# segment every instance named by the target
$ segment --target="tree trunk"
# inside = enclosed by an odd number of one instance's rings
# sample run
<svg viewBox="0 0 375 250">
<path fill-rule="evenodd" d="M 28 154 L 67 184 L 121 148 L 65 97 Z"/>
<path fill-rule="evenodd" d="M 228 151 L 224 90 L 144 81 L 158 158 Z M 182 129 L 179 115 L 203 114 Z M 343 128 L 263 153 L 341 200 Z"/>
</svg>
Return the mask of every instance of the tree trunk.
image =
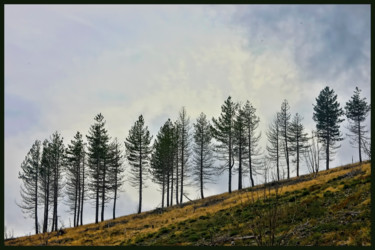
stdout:
<svg viewBox="0 0 375 250">
<path fill-rule="evenodd" d="M 359 138 L 358 140 L 359 146 L 358 144 L 359 155 L 359 159 L 360 163 L 362 163 L 361 150 L 361 138 L 362 140 L 361 135 L 360 126 L 360 122 L 358 119 L 358 134 Z"/>
<path fill-rule="evenodd" d="M 330 143 L 329 138 L 329 134 L 327 138 L 326 153 L 326 170 L 329 170 L 329 141 Z"/>
<path fill-rule="evenodd" d="M 278 181 L 280 181 L 280 176 L 279 161 L 279 129 L 277 124 L 277 126 L 276 130 L 277 128 L 276 137 L 277 137 L 276 144 L 276 157 L 277 173 Z"/>
<path fill-rule="evenodd" d="M 162 187 L 162 208 L 164 208 L 164 201 L 165 187 L 165 175 L 163 172 Z"/>
<path fill-rule="evenodd" d="M 232 175 L 231 171 L 232 167 L 231 165 L 232 157 L 232 142 L 231 133 L 229 136 L 229 159 L 228 164 L 229 164 L 228 168 L 229 166 L 228 173 L 229 177 L 228 178 L 228 192 L 230 193 L 232 192 L 231 187 L 231 183 Z"/>
<path fill-rule="evenodd" d="M 173 205 L 173 176 L 174 178 L 173 173 L 173 155 L 172 153 L 171 166 L 171 188 L 170 201 L 172 207 Z"/>
<path fill-rule="evenodd" d="M 182 132 L 182 139 L 181 143 L 182 141 L 181 150 L 181 184 L 180 199 L 180 203 L 184 202 L 183 201 L 183 187 L 184 171 L 184 129 Z"/>
<path fill-rule="evenodd" d="M 114 188 L 115 186 L 114 191 L 114 197 L 113 212 L 113 219 L 115 219 L 116 202 L 117 198 L 117 173 L 118 169 L 116 165 L 115 172 L 115 183 Z"/>
<path fill-rule="evenodd" d="M 82 174 L 82 188 L 81 205 L 81 212 L 80 221 L 80 225 L 83 225 L 83 211 L 84 195 L 84 189 L 85 185 L 84 187 L 85 174 L 84 176 L 85 170 L 84 166 L 85 162 L 85 152 L 83 156 Z"/>
<path fill-rule="evenodd" d="M 139 184 L 139 199 L 138 214 L 141 213 L 142 203 L 142 183 L 143 185 L 142 180 L 142 155 L 140 152 L 140 159 L 139 176 L 140 177 Z"/>
<path fill-rule="evenodd" d="M 104 217 L 105 203 L 105 187 L 106 171 L 106 161 L 104 160 L 103 172 L 103 176 L 102 191 L 102 202 L 101 206 L 102 204 L 101 215 L 101 221 L 104 221 Z"/>
<path fill-rule="evenodd" d="M 99 168 L 99 160 L 98 158 L 97 167 L 97 176 L 98 174 L 96 181 L 96 212 L 95 223 L 97 224 L 99 220 L 99 173 L 100 175 Z"/>
<path fill-rule="evenodd" d="M 170 173 L 168 170 L 167 177 L 167 207 L 169 207 L 169 195 L 170 181 Z"/>
<path fill-rule="evenodd" d="M 176 151 L 177 149 L 176 158 L 176 204 L 179 204 L 179 181 L 178 166 L 179 160 L 178 155 L 179 153 L 178 148 L 178 144 L 177 142 L 177 147 Z"/>
<path fill-rule="evenodd" d="M 297 170 L 296 168 L 297 172 L 297 177 L 299 177 L 299 143 L 297 139 Z"/>
<path fill-rule="evenodd" d="M 36 177 L 35 175 L 36 179 L 35 194 L 35 226 L 36 234 L 40 233 L 39 232 L 38 217 L 38 182 L 39 168 L 39 164 L 38 162 L 36 169 Z"/>
<path fill-rule="evenodd" d="M 239 150 L 239 172 L 238 179 L 239 177 L 238 182 L 238 190 L 241 190 L 242 188 L 242 144 L 240 141 Z"/>
<path fill-rule="evenodd" d="M 81 197 L 81 175 L 80 166 L 81 162 L 81 158 L 80 156 L 78 167 L 78 172 L 77 170 L 78 176 L 78 196 L 77 203 L 78 203 L 77 207 L 78 207 L 77 211 L 76 226 L 80 225 L 79 224 L 80 213 Z"/>
<path fill-rule="evenodd" d="M 203 136 L 202 134 L 201 146 L 200 153 L 201 151 L 200 160 L 200 184 L 201 194 L 201 198 L 204 199 L 203 188 Z"/>
<path fill-rule="evenodd" d="M 249 126 L 249 138 L 248 136 L 249 142 L 248 146 L 249 150 L 249 168 L 250 174 L 249 172 L 252 187 L 254 187 L 254 182 L 252 172 L 252 161 L 251 154 L 252 150 L 250 149 L 252 149 L 251 144 L 251 130 Z"/>
</svg>

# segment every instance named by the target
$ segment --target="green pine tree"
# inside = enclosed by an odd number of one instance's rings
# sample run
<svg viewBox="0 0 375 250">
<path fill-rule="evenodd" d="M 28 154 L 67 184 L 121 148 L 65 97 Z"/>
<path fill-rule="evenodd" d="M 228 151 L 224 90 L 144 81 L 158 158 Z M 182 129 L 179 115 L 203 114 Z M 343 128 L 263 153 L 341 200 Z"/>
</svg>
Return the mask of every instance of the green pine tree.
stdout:
<svg viewBox="0 0 375 250">
<path fill-rule="evenodd" d="M 151 150 L 150 144 L 152 139 L 148 130 L 148 126 L 144 127 L 144 120 L 141 114 L 138 119 L 135 123 L 131 128 L 125 142 L 127 159 L 132 168 L 131 169 L 131 183 L 134 187 L 138 187 L 139 195 L 139 200 L 138 213 L 141 213 L 142 201 L 142 190 L 145 186 L 145 181 L 147 177 L 149 163 Z"/>
<path fill-rule="evenodd" d="M 333 159 L 329 156 L 331 156 L 335 153 L 335 149 L 339 148 L 341 146 L 335 146 L 336 142 L 342 141 L 343 139 L 339 129 L 340 127 L 340 123 L 345 120 L 339 118 L 344 115 L 344 113 L 337 100 L 337 96 L 334 91 L 327 86 L 321 91 L 319 95 L 316 99 L 316 104 L 314 107 L 313 119 L 316 123 L 317 133 L 319 140 L 325 148 L 326 164 L 326 169 L 329 170 L 329 161 Z"/>
<path fill-rule="evenodd" d="M 221 107 L 221 116 L 217 119 L 213 118 L 212 121 L 213 125 L 212 128 L 212 132 L 214 139 L 220 143 L 216 146 L 216 150 L 219 154 L 219 158 L 226 162 L 218 168 L 221 174 L 223 172 L 228 169 L 228 192 L 231 193 L 232 191 L 231 185 L 232 181 L 232 171 L 234 164 L 234 153 L 233 149 L 234 145 L 234 123 L 238 106 L 237 104 L 232 101 L 230 95 Z"/>
<path fill-rule="evenodd" d="M 25 214 L 29 214 L 30 217 L 34 219 L 35 233 L 37 234 L 39 233 L 38 214 L 38 186 L 39 170 L 41 158 L 41 142 L 38 140 L 36 140 L 29 151 L 21 165 L 21 171 L 18 175 L 18 178 L 22 180 L 23 185 L 21 188 L 20 194 L 22 199 L 21 204 L 16 203 L 22 210 Z"/>
</svg>

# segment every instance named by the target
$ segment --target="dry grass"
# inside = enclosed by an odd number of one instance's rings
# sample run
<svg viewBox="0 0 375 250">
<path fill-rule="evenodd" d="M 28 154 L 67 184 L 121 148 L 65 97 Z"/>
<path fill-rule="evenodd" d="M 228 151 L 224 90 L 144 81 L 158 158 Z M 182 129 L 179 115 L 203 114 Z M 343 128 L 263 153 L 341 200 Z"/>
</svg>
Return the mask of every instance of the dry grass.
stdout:
<svg viewBox="0 0 375 250">
<path fill-rule="evenodd" d="M 181 207 L 177 205 L 166 209 L 162 214 L 152 213 L 152 211 L 129 215 L 95 224 L 90 224 L 75 228 L 67 228 L 64 235 L 57 236 L 55 232 L 16 238 L 16 239 L 5 241 L 5 245 L 20 245 L 24 246 L 51 245 L 115 245 L 134 244 L 139 237 L 158 232 L 163 228 L 183 222 L 192 219 L 196 219 L 201 216 L 205 216 L 209 217 L 221 210 L 229 209 L 237 205 L 248 203 L 250 195 L 257 199 L 263 197 L 264 191 L 261 185 L 254 188 L 216 195 L 200 200 L 190 202 Z M 326 185 L 330 180 L 344 176 L 354 170 L 361 169 L 365 174 L 360 175 L 360 179 L 371 175 L 371 167 L 369 162 L 360 166 L 359 164 L 352 164 L 326 171 L 321 171 L 314 179 L 312 175 L 302 176 L 298 178 L 293 178 L 287 181 L 282 181 L 283 187 L 279 191 L 279 195 L 298 190 L 307 189 L 314 190 L 314 187 Z M 329 186 L 317 196 L 323 197 L 324 192 L 340 192 L 343 188 L 343 184 L 335 187 Z M 332 208 L 334 211 L 345 207 L 352 199 L 356 199 L 359 197 L 351 197 Z M 324 236 L 329 240 L 333 239 L 337 236 L 333 232 Z M 368 198 L 360 204 L 366 206 L 371 202 Z M 182 234 L 182 231 L 175 231 L 176 235 Z M 302 178 L 305 181 L 295 182 Z M 275 192 L 271 189 L 270 193 L 271 195 Z M 349 238 L 347 243 L 353 239 Z"/>
</svg>

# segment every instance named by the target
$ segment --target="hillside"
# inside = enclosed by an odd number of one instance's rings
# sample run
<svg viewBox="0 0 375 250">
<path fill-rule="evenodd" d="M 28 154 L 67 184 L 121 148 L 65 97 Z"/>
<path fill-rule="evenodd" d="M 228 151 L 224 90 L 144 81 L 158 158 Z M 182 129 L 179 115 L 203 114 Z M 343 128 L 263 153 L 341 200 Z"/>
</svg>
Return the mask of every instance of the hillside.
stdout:
<svg viewBox="0 0 375 250">
<path fill-rule="evenodd" d="M 339 246 L 344 245 L 371 245 L 370 231 L 371 227 L 370 217 L 371 211 L 371 163 L 367 162 L 361 165 L 352 164 L 320 172 L 317 176 L 307 175 L 266 185 L 262 185 L 238 191 L 212 196 L 202 200 L 198 200 L 167 208 L 163 210 L 159 209 L 139 214 L 134 214 L 96 224 L 90 224 L 75 228 L 64 229 L 64 234 L 58 236 L 56 232 L 17 238 L 5 241 L 5 245 L 200 245 L 204 246 L 213 245 L 331 245 Z"/>
</svg>

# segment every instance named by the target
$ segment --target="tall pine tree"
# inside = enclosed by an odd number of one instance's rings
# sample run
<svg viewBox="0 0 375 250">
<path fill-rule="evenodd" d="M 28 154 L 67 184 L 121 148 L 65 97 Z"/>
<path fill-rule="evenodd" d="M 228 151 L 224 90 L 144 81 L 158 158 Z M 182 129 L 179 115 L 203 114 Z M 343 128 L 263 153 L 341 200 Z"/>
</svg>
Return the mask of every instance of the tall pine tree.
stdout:
<svg viewBox="0 0 375 250">
<path fill-rule="evenodd" d="M 116 137 L 113 142 L 110 145 L 109 153 L 110 155 L 110 160 L 109 164 L 111 169 L 109 177 L 111 185 L 112 185 L 113 199 L 113 219 L 117 218 L 116 217 L 116 204 L 118 197 L 118 193 L 121 189 L 124 183 L 123 183 L 125 168 L 123 162 L 123 157 L 120 143 L 118 141 Z"/>
<path fill-rule="evenodd" d="M 21 186 L 20 193 L 22 200 L 21 204 L 16 204 L 21 208 L 23 212 L 30 215 L 34 220 L 35 233 L 37 234 L 39 233 L 38 214 L 38 186 L 39 170 L 41 158 L 41 142 L 38 140 L 36 140 L 29 151 L 21 165 L 21 172 L 19 172 L 18 178 L 22 180 L 24 186 Z"/>
<path fill-rule="evenodd" d="M 244 116 L 246 127 L 247 133 L 247 146 L 248 156 L 249 174 L 252 187 L 254 187 L 254 176 L 256 172 L 256 168 L 260 166 L 261 163 L 257 157 L 261 155 L 259 143 L 261 137 L 261 133 L 256 133 L 256 129 L 258 128 L 260 120 L 258 116 L 255 114 L 256 110 L 248 100 L 244 107 Z"/>
<path fill-rule="evenodd" d="M 363 123 L 368 115 L 371 108 L 369 104 L 366 102 L 366 98 L 360 98 L 360 94 L 361 90 L 357 87 L 356 88 L 353 95 L 350 100 L 346 103 L 345 110 L 346 117 L 348 118 L 349 125 L 348 129 L 352 133 L 348 135 L 351 139 L 351 143 L 354 147 L 358 147 L 359 160 L 362 164 L 362 152 L 363 142 L 369 139 L 366 135 L 368 132 L 365 125 Z"/>
<path fill-rule="evenodd" d="M 58 231 L 58 206 L 59 198 L 61 198 L 64 185 L 62 181 L 62 176 L 65 164 L 65 151 L 63 142 L 63 138 L 57 131 L 52 134 L 50 141 L 49 148 L 50 158 L 52 169 L 51 167 L 52 173 L 52 180 L 53 191 L 52 189 L 53 197 L 53 203 L 52 224 L 52 231 Z"/>
<path fill-rule="evenodd" d="M 234 123 L 234 145 L 233 149 L 235 154 L 235 158 L 237 158 L 238 162 L 238 190 L 242 190 L 242 182 L 244 171 L 243 166 L 243 162 L 247 153 L 247 134 L 245 115 L 244 108 L 243 110 L 239 103 L 238 106 L 238 112 L 235 118 Z"/>
<path fill-rule="evenodd" d="M 189 166 L 190 146 L 191 139 L 190 138 L 190 119 L 187 114 L 185 107 L 182 107 L 181 111 L 179 113 L 178 123 L 180 135 L 179 133 L 179 141 L 180 145 L 178 147 L 180 151 L 180 186 L 180 201 L 178 202 L 182 203 L 183 202 L 184 190 L 184 186 L 186 185 L 186 181 L 184 184 L 185 179 L 189 177 L 188 172 L 189 174 Z"/>
<path fill-rule="evenodd" d="M 194 125 L 194 136 L 193 134 L 194 141 L 194 145 L 193 150 L 194 154 L 193 163 L 194 161 L 193 170 L 194 181 L 198 184 L 202 200 L 204 197 L 204 187 L 205 183 L 213 181 L 213 177 L 215 174 L 213 167 L 213 150 L 211 141 L 212 137 L 210 128 L 210 124 L 206 117 L 205 113 L 201 113 Z"/>
<path fill-rule="evenodd" d="M 138 187 L 139 195 L 139 200 L 138 213 L 141 213 L 142 203 L 142 190 L 145 186 L 145 181 L 147 177 L 149 163 L 150 157 L 151 149 L 150 145 L 152 137 L 148 131 L 148 127 L 144 125 L 144 120 L 141 114 L 138 119 L 135 123 L 131 128 L 125 142 L 126 149 L 126 153 L 129 164 L 132 166 L 131 171 L 131 184 L 136 187 Z"/>
<path fill-rule="evenodd" d="M 234 164 L 234 154 L 233 150 L 234 144 L 234 124 L 237 108 L 238 110 L 238 105 L 232 101 L 230 95 L 221 107 L 221 116 L 217 119 L 213 118 L 212 121 L 213 125 L 212 128 L 212 132 L 214 139 L 220 143 L 216 146 L 216 150 L 219 154 L 220 159 L 224 160 L 225 162 L 219 169 L 221 173 L 226 170 L 228 170 L 228 192 L 231 193 L 232 191 L 231 185 L 232 181 L 232 171 Z"/>
<path fill-rule="evenodd" d="M 71 144 L 67 146 L 66 151 L 67 164 L 66 169 L 66 177 L 67 181 L 66 186 L 67 202 L 71 211 L 73 212 L 73 219 L 74 227 L 78 226 L 81 213 L 82 185 L 82 167 L 84 151 L 84 147 L 81 133 L 77 132 L 72 141 L 71 139 Z"/>
<path fill-rule="evenodd" d="M 329 162 L 331 159 L 331 157 L 334 153 L 334 149 L 336 149 L 340 146 L 335 146 L 336 142 L 343 140 L 342 136 L 339 129 L 340 127 L 340 123 L 345 120 L 339 118 L 344 115 L 344 113 L 337 100 L 337 95 L 335 94 L 333 89 L 331 89 L 327 86 L 321 91 L 319 95 L 316 99 L 316 104 L 314 107 L 313 119 L 316 123 L 317 133 L 319 140 L 325 148 L 326 164 L 326 169 L 329 170 Z"/>
<path fill-rule="evenodd" d="M 289 132 L 290 121 L 291 115 L 289 111 L 290 108 L 288 103 L 285 99 L 282 103 L 280 113 L 280 134 L 283 141 L 282 146 L 286 162 L 287 170 L 287 177 L 289 180 L 290 176 L 290 146 L 288 146 L 289 138 L 288 132 Z"/>
<path fill-rule="evenodd" d="M 102 222 L 104 219 L 104 207 L 106 199 L 105 195 L 105 191 L 108 190 L 108 180 L 106 180 L 106 172 L 108 157 L 108 145 L 109 137 L 105 128 L 104 116 L 100 112 L 95 118 L 95 123 L 91 126 L 89 131 L 89 135 L 86 136 L 88 141 L 88 163 L 90 178 L 89 188 L 91 192 L 91 197 L 95 199 L 95 223 L 99 223 L 99 216 L 100 198 L 102 198 L 101 202 L 102 208 Z"/>
</svg>

